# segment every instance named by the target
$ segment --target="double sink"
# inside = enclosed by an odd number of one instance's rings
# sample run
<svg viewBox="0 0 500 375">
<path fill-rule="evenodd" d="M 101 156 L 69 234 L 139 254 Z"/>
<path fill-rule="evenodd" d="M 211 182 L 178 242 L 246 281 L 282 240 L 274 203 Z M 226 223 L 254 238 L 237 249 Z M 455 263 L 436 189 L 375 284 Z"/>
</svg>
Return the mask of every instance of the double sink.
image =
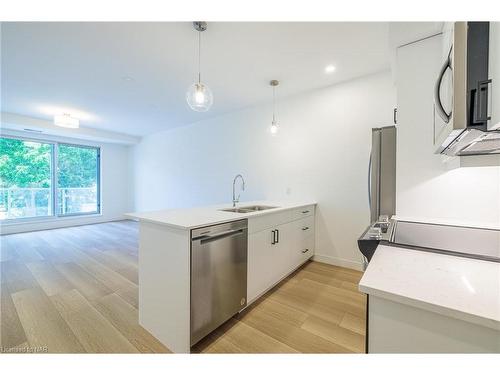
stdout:
<svg viewBox="0 0 500 375">
<path fill-rule="evenodd" d="M 249 206 L 232 208 L 222 209 L 220 211 L 230 212 L 239 213 L 251 213 L 253 212 L 266 210 L 276 208 L 278 208 L 274 206 L 255 205 L 253 206 Z"/>
</svg>

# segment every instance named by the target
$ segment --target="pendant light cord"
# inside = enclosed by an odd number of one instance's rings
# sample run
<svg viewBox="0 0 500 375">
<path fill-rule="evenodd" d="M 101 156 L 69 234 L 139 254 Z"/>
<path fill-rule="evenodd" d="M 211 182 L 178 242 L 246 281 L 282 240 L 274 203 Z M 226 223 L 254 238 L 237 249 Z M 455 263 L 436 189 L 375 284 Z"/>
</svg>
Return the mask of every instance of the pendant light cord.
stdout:
<svg viewBox="0 0 500 375">
<path fill-rule="evenodd" d="M 198 37 L 199 35 L 198 42 L 198 82 L 200 85 L 201 81 L 201 31 L 198 31 Z"/>
<path fill-rule="evenodd" d="M 274 125 L 275 121 L 275 88 L 277 87 L 273 86 L 273 120 L 272 122 Z"/>
</svg>

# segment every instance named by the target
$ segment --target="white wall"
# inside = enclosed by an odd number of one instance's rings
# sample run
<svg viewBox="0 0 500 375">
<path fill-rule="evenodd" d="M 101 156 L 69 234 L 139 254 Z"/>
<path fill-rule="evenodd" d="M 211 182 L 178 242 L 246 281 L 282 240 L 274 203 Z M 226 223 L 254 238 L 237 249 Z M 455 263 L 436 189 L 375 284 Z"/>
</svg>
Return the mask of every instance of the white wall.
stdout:
<svg viewBox="0 0 500 375">
<path fill-rule="evenodd" d="M 101 214 L 97 215 L 57 218 L 36 218 L 22 223 L 10 224 L 1 223 L 0 228 L 1 234 L 8 234 L 35 230 L 50 229 L 68 226 L 88 224 L 116 220 L 124 219 L 123 214 L 131 211 L 132 207 L 131 180 L 130 161 L 130 146 L 106 143 L 101 143 L 50 136 L 43 136 L 36 135 L 36 138 L 63 141 L 70 143 L 101 146 Z M 33 138 L 33 134 L 29 133 L 24 133 L 2 130 L 2 134 L 8 134 Z"/>
<path fill-rule="evenodd" d="M 243 173 L 248 189 L 242 193 L 242 200 L 269 199 L 292 199 L 310 198 L 318 201 L 317 254 L 322 255 L 322 260 L 357 268 L 362 264 L 356 240 L 369 223 L 369 211 L 367 199 L 367 167 L 371 143 L 371 128 L 391 124 L 395 95 L 389 71 L 284 99 L 278 103 L 278 119 L 281 128 L 279 134 L 273 137 L 268 133 L 271 117 L 271 105 L 265 105 L 243 110 L 212 119 L 145 137 L 140 144 L 134 147 L 134 195 L 135 209 L 140 211 L 231 202 L 232 178 L 238 173 Z"/>
<path fill-rule="evenodd" d="M 445 163 L 442 156 L 434 154 L 433 137 L 433 88 L 441 63 L 441 35 L 398 49 L 398 74 L 397 78 L 398 112 L 397 186 L 397 216 L 423 221 L 434 221 L 488 227 L 500 227 L 500 158 L 493 156 L 463 157 L 462 164 L 475 165 L 471 167 L 453 168 L 458 160 L 452 160 Z"/>
</svg>

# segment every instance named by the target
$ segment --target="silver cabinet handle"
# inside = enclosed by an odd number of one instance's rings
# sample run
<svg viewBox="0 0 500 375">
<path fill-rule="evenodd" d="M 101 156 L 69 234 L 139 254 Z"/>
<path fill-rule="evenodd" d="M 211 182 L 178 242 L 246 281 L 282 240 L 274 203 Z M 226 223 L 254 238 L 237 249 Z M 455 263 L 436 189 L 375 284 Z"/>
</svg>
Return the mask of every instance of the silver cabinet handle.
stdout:
<svg viewBox="0 0 500 375">
<path fill-rule="evenodd" d="M 276 230 L 276 243 L 279 243 L 279 230 Z"/>
<path fill-rule="evenodd" d="M 302 249 L 302 253 L 305 253 L 309 251 L 309 249 L 307 248 L 303 250 Z"/>
<path fill-rule="evenodd" d="M 272 240 L 271 244 L 273 245 L 276 244 L 276 231 L 274 230 L 271 231 L 272 235 Z"/>
<path fill-rule="evenodd" d="M 441 68 L 436 82 L 434 88 L 434 100 L 436 108 L 437 113 L 442 119 L 445 123 L 449 123 L 452 115 L 452 111 L 448 114 L 443 107 L 440 96 L 440 90 L 443 77 L 447 69 L 452 69 L 451 62 L 451 55 L 453 48 L 452 46 L 445 62 L 444 63 Z"/>
<path fill-rule="evenodd" d="M 305 214 L 311 212 L 308 210 L 304 210 L 306 211 L 302 211 L 302 214 Z"/>
<path fill-rule="evenodd" d="M 302 230 L 305 231 L 309 229 L 309 227 L 305 226 L 307 227 L 303 227 Z"/>
</svg>

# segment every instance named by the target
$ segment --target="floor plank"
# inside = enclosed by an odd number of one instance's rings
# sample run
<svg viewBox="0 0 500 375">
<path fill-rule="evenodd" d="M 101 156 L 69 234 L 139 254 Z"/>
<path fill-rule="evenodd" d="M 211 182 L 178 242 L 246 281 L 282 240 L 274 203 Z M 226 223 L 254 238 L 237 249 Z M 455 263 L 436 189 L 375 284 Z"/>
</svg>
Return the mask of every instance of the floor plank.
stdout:
<svg viewBox="0 0 500 375">
<path fill-rule="evenodd" d="M 244 353 L 297 353 L 298 351 L 266 334 L 257 329 L 253 328 L 245 323 L 234 319 L 232 319 L 221 328 L 220 328 L 224 333 L 215 341 L 206 347 L 203 352 L 210 353 L 210 352 L 221 353 L 225 351 L 220 348 L 222 347 L 228 347 L 235 348 L 237 352 Z"/>
<path fill-rule="evenodd" d="M 252 307 L 250 307 L 248 312 L 243 312 L 246 314 L 251 311 L 264 311 L 268 314 L 287 323 L 296 327 L 300 327 L 305 320 L 307 318 L 308 314 L 301 311 L 285 305 L 278 302 L 270 298 L 267 298 L 260 301 Z"/>
<path fill-rule="evenodd" d="M 51 298 L 58 311 L 67 323 L 87 352 L 94 353 L 134 353 L 139 351 L 103 316 L 75 289 L 53 296 Z"/>
<path fill-rule="evenodd" d="M 366 321 L 365 317 L 361 318 L 357 316 L 353 315 L 349 313 L 346 313 L 343 318 L 339 326 L 348 329 L 361 335 L 365 334 Z"/>
<path fill-rule="evenodd" d="M 296 326 L 268 313 L 264 310 L 255 309 L 238 320 L 254 328 L 300 352 L 305 353 L 347 353 L 352 352 L 346 348 L 325 339 L 306 330 Z"/>
<path fill-rule="evenodd" d="M 100 299 L 95 308 L 115 326 L 139 351 L 144 353 L 148 352 L 155 353 L 169 353 L 168 349 L 138 324 L 138 311 L 131 305 L 126 302 L 116 294 L 111 294 Z"/>
<path fill-rule="evenodd" d="M 100 263 L 86 254 L 78 250 L 74 250 L 79 254 L 78 266 L 79 265 L 87 272 L 109 289 L 115 291 L 122 289 L 130 288 L 137 285 L 119 273 Z M 137 265 L 134 271 L 137 276 Z"/>
<path fill-rule="evenodd" d="M 309 316 L 302 326 L 303 329 L 326 339 L 330 341 L 335 342 L 355 352 L 360 353 L 364 351 L 365 340 L 363 335 L 357 333 L 339 326 L 330 322 L 314 316 Z"/>
<path fill-rule="evenodd" d="M 93 301 L 108 294 L 112 293 L 112 291 L 77 264 L 73 263 L 67 263 L 61 264 L 55 266 L 64 276 L 70 283 L 74 285 L 76 289 L 89 300 Z"/>
<path fill-rule="evenodd" d="M 1 324 L 0 335 L 0 347 L 5 348 L 10 348 L 18 346 L 27 341 L 26 336 L 10 294 L 6 287 L 2 283 L 2 288 L 0 291 L 0 296 L 1 300 L 0 305 L 0 320 Z"/>
<path fill-rule="evenodd" d="M 116 293 L 118 295 L 127 302 L 133 306 L 137 309 L 138 309 L 138 286 L 134 285 L 130 286 L 127 286 L 123 288 L 117 290 Z"/>
<path fill-rule="evenodd" d="M 34 276 L 38 283 L 47 295 L 50 296 L 66 291 L 73 289 L 74 287 L 51 263 L 45 262 L 34 262 L 26 264 L 28 268 Z"/>
<path fill-rule="evenodd" d="M 278 290 L 267 297 L 270 299 L 304 312 L 309 315 L 317 316 L 336 324 L 340 323 L 344 315 L 345 311 L 331 306 L 326 306 L 322 303 L 318 303 L 314 298 L 310 298 L 309 293 L 295 289 L 287 291 Z"/>
<path fill-rule="evenodd" d="M 26 265 L 17 259 L 6 261 L 0 263 L 0 273 L 2 288 L 3 291 L 8 289 L 10 293 L 13 293 L 19 291 L 36 287 L 38 285 L 34 277 Z"/>
<path fill-rule="evenodd" d="M 86 351 L 77 339 L 67 324 L 62 318 L 42 289 L 38 288 L 33 288 L 20 291 L 12 294 L 12 298 L 28 341 L 31 347 L 46 347 L 48 351 L 52 353 L 77 353 Z"/>
</svg>

